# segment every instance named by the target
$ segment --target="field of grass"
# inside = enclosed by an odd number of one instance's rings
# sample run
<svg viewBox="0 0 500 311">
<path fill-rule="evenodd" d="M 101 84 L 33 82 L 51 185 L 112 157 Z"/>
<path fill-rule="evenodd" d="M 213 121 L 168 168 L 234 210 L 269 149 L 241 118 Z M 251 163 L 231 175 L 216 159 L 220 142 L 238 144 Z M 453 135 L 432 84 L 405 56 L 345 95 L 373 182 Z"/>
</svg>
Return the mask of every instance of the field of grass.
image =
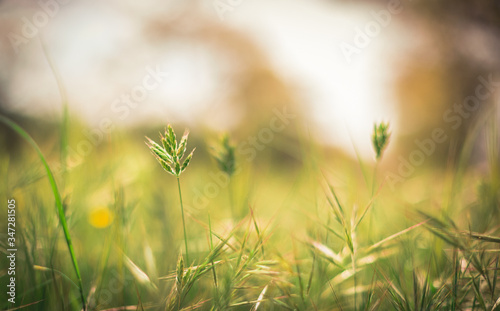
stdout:
<svg viewBox="0 0 500 311">
<path fill-rule="evenodd" d="M 26 131 L 2 117 L 4 133 L 1 137 L 2 206 L 0 276 L 2 281 L 1 308 L 11 310 L 397 310 L 500 310 L 499 257 L 500 247 L 500 170 L 498 161 L 497 130 L 494 123 L 485 138 L 472 136 L 472 140 L 487 139 L 489 161 L 482 171 L 469 169 L 467 143 L 457 159 L 450 158 L 446 167 L 419 166 L 411 178 L 393 187 L 386 183 L 387 165 L 383 147 L 393 142 L 385 129 L 379 129 L 373 139 L 374 152 L 357 160 L 330 150 L 310 140 L 298 122 L 291 124 L 285 133 L 275 133 L 273 140 L 252 149 L 243 137 L 223 137 L 202 129 L 192 129 L 189 137 L 181 141 L 183 125 L 173 125 L 177 137 L 161 126 L 113 131 L 76 162 L 71 148 L 84 139 L 81 125 L 64 121 L 59 124 L 21 122 Z M 8 253 L 7 200 L 15 199 L 16 290 L 15 305 L 9 302 L 7 292 L 10 279 Z M 196 147 L 188 166 L 183 167 L 183 160 Z M 161 143 L 158 130 L 165 136 Z"/>
</svg>

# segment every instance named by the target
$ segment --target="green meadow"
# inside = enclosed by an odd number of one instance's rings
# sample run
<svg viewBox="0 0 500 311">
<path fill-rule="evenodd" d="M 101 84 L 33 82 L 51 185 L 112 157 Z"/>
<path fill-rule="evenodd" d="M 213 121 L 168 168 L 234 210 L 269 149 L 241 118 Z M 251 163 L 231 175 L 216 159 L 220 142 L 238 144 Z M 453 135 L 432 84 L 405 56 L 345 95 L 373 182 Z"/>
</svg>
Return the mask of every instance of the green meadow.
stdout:
<svg viewBox="0 0 500 311">
<path fill-rule="evenodd" d="M 500 310 L 499 267 L 500 174 L 497 124 L 491 120 L 484 125 L 486 136 L 471 132 L 462 146 L 439 167 L 426 163 L 415 166 L 408 176 L 398 176 L 398 160 L 385 153 L 398 136 L 387 123 L 375 124 L 372 138 L 372 153 L 352 156 L 314 141 L 300 119 L 265 121 L 245 134 L 218 133 L 200 126 L 185 132 L 183 124 L 155 124 L 147 127 L 117 128 L 107 133 L 97 133 L 79 123 L 77 117 L 65 115 L 59 123 L 17 117 L 15 123 L 2 115 L 1 153 L 2 191 L 1 255 L 2 310 L 425 310 Z M 483 141 L 487 147 L 487 158 L 481 170 L 469 165 L 473 141 Z M 15 238 L 15 274 L 9 274 L 11 247 L 8 238 Z M 15 208 L 15 234 L 9 234 L 6 214 Z M 9 302 L 8 283 L 15 276 L 15 303 Z"/>
</svg>

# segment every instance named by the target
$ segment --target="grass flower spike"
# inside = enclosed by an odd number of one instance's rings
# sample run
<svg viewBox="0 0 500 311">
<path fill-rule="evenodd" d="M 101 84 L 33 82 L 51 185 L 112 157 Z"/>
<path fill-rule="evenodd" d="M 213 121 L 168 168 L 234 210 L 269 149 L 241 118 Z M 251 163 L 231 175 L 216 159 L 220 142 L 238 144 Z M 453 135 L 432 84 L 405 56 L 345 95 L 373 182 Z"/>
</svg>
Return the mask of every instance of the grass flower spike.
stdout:
<svg viewBox="0 0 500 311">
<path fill-rule="evenodd" d="M 224 133 L 221 137 L 215 146 L 211 146 L 211 155 L 215 160 L 220 170 L 227 175 L 228 181 L 227 185 L 228 189 L 229 201 L 230 206 L 232 215 L 234 218 L 234 203 L 233 192 L 231 188 L 231 181 L 232 177 L 236 172 L 236 159 L 235 152 L 236 148 L 230 141 L 230 139 L 227 133 Z"/>
<path fill-rule="evenodd" d="M 148 142 L 146 143 L 165 171 L 177 177 L 186 169 L 190 162 L 195 150 L 194 148 L 182 163 L 182 159 L 186 151 L 189 132 L 186 130 L 179 143 L 177 142 L 175 133 L 171 126 L 168 125 L 164 136 L 160 134 L 162 146 L 147 137 Z"/>
<path fill-rule="evenodd" d="M 389 124 L 387 123 L 381 123 L 379 124 L 374 124 L 374 131 L 372 135 L 372 141 L 376 154 L 376 159 L 378 160 L 382 157 L 384 149 L 385 149 L 388 144 L 389 140 L 391 134 L 388 132 Z"/>
<path fill-rule="evenodd" d="M 195 150 L 194 148 L 189 155 L 182 161 L 186 151 L 189 132 L 186 130 L 179 143 L 177 141 L 176 136 L 174 131 L 170 125 L 168 125 L 164 135 L 160 135 L 162 146 L 147 137 L 148 141 L 147 144 L 153 154 L 165 170 L 176 177 L 180 201 L 185 245 L 186 257 L 187 262 L 189 262 L 189 257 L 187 237 L 181 189 L 179 176 L 188 166 Z"/>
<path fill-rule="evenodd" d="M 220 141 L 219 146 L 212 148 L 212 155 L 216 161 L 221 171 L 225 172 L 230 178 L 234 174 L 236 166 L 235 155 L 235 147 L 230 143 L 228 134 L 224 134 Z"/>
</svg>

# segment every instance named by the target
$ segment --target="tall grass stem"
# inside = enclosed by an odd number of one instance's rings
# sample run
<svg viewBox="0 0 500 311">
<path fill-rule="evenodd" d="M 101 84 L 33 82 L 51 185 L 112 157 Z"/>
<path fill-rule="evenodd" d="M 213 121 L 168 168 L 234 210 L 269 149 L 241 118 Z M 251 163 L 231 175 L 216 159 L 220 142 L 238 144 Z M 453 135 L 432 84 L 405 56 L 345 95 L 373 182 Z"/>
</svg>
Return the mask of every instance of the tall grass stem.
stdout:
<svg viewBox="0 0 500 311">
<path fill-rule="evenodd" d="M 186 229 L 184 211 L 182 197 L 181 189 L 180 185 L 180 181 L 179 177 L 177 177 L 177 181 L 179 194 L 181 209 L 182 218 L 183 228 L 184 237 L 186 256 L 186 261 L 189 265 L 189 257 L 188 246 Z"/>
</svg>

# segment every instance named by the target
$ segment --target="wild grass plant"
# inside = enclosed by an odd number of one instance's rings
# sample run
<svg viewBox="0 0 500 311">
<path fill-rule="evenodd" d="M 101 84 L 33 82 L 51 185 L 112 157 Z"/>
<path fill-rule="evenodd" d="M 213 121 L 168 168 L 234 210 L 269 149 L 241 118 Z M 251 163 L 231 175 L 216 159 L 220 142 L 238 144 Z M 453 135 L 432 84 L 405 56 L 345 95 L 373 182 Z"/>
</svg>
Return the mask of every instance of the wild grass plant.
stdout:
<svg viewBox="0 0 500 311">
<path fill-rule="evenodd" d="M 55 201 L 55 205 L 57 209 L 57 212 L 67 245 L 73 267 L 77 278 L 79 291 L 83 310 L 86 310 L 86 303 L 83 290 L 82 280 L 79 267 L 75 253 L 64 210 L 63 202 L 54 176 L 41 150 L 37 144 L 27 132 L 17 124 L 4 116 L 0 116 L 0 122 L 4 124 L 13 130 L 32 146 L 42 163 L 46 171 L 47 176 L 49 180 L 51 188 Z"/>
<path fill-rule="evenodd" d="M 193 151 L 187 154 L 188 132 L 178 140 L 172 127 L 168 125 L 158 144 L 149 138 L 146 144 L 163 169 L 177 179 L 171 183 L 141 146 L 143 131 L 114 134 L 113 146 L 100 146 L 80 164 L 66 169 L 65 195 L 57 194 L 57 182 L 63 178 L 62 172 L 50 170 L 58 161 L 58 147 L 33 133 L 41 148 L 19 127 L 2 117 L 2 121 L 16 130 L 39 152 L 40 159 L 33 158 L 25 148 L 17 149 L 17 158 L 2 152 L 3 197 L 15 196 L 18 202 L 18 244 L 17 301 L 14 306 L 2 300 L 2 309 L 49 310 L 242 310 L 500 310 L 499 268 L 500 222 L 500 173 L 498 169 L 498 132 L 494 121 L 487 123 L 486 137 L 489 168 L 482 174 L 463 168 L 464 160 L 448 166 L 446 174 L 423 167 L 420 173 L 393 192 L 383 184 L 385 154 L 390 137 L 388 124 L 375 124 L 372 140 L 376 162 L 330 159 L 330 155 L 304 145 L 299 164 L 275 163 L 264 152 L 254 163 L 238 163 L 238 150 L 225 136 L 211 152 L 200 147 L 205 137 L 193 134 L 189 141 L 198 147 L 196 159 L 182 178 L 182 193 L 180 177 L 192 159 Z M 226 189 L 234 198 L 228 200 L 224 191 L 211 199 L 206 211 L 190 207 L 191 197 L 211 179 L 206 172 L 215 168 L 207 159 L 210 152 L 218 169 L 228 177 L 233 187 Z M 93 206 L 107 211 L 109 218 L 101 227 L 86 220 Z M 47 186 L 37 164 L 41 158 L 50 182 Z M 460 182 L 452 178 L 460 168 Z M 2 280 L 6 280 L 5 267 L 2 260 Z M 228 213 L 233 216 L 228 229 Z"/>
<path fill-rule="evenodd" d="M 189 262 L 188 242 L 187 237 L 184 212 L 180 182 L 179 178 L 181 174 L 188 166 L 195 150 L 193 149 L 189 155 L 182 161 L 183 158 L 186 151 L 189 132 L 186 130 L 179 143 L 177 140 L 175 133 L 171 126 L 169 124 L 164 135 L 160 135 L 162 146 L 159 145 L 152 140 L 148 138 L 148 142 L 147 145 L 153 154 L 166 172 L 176 176 L 179 195 L 182 216 L 182 220 L 184 236 L 186 257 L 187 261 Z"/>
<path fill-rule="evenodd" d="M 234 196 L 231 184 L 231 180 L 236 171 L 236 161 L 235 150 L 236 148 L 230 141 L 229 135 L 227 133 L 222 135 L 218 144 L 211 147 L 211 155 L 215 160 L 220 171 L 224 174 L 227 179 L 227 184 L 229 200 L 229 207 L 233 218 L 235 217 L 234 208 Z"/>
</svg>

